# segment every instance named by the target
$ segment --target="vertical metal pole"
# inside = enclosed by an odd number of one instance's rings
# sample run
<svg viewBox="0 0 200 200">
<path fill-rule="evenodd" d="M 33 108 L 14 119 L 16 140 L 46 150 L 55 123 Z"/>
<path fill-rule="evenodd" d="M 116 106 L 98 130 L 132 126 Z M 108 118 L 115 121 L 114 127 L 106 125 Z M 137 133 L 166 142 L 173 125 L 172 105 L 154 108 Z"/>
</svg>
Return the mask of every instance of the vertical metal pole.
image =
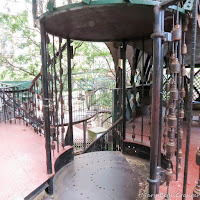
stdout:
<svg viewBox="0 0 200 200">
<path fill-rule="evenodd" d="M 126 45 L 124 41 L 123 40 L 122 53 L 123 62 L 122 77 L 122 113 L 123 111 L 122 115 L 123 117 L 122 130 L 122 140 L 125 140 L 126 132 Z"/>
<path fill-rule="evenodd" d="M 46 33 L 45 28 L 42 22 L 40 23 L 41 31 L 41 39 L 42 65 L 42 82 L 44 97 L 43 97 L 44 115 L 44 125 L 45 139 L 46 155 L 47 173 L 50 174 L 52 173 L 52 165 L 51 154 L 50 135 L 50 126 L 49 111 L 48 92 L 48 85 L 47 66 L 47 58 L 46 39 Z"/>
<path fill-rule="evenodd" d="M 176 181 L 178 181 L 178 167 L 179 163 L 178 152 L 180 147 L 180 143 L 179 139 L 180 140 L 179 136 L 180 132 L 180 127 L 181 123 L 180 118 L 180 110 L 181 98 L 180 94 L 181 90 L 181 73 L 182 72 L 178 73 L 178 77 L 176 78 L 178 78 L 177 82 L 178 86 L 178 94 L 177 111 L 177 143 L 176 164 Z M 180 41 L 182 40 L 178 41 L 178 49 L 177 56 L 178 54 L 178 59 L 181 65 L 182 56 L 181 55 L 181 51 L 182 41 Z M 180 23 L 181 27 L 182 26 L 181 24 L 181 20 Z"/>
<path fill-rule="evenodd" d="M 158 175 L 161 171 L 162 170 L 161 165 L 161 144 L 162 134 L 163 112 L 163 69 L 164 61 L 163 63 L 164 53 L 164 43 L 162 43 L 161 52 L 161 66 L 160 64 L 161 69 L 159 70 L 161 70 L 160 89 L 160 113 L 159 130 L 158 146 L 157 169 L 157 170 Z M 162 23 L 161 28 L 162 33 L 164 33 L 164 19 L 165 11 L 163 10 L 161 11 L 162 19 Z M 157 186 L 157 195 L 159 192 L 159 186 Z"/>
<path fill-rule="evenodd" d="M 84 152 L 86 149 L 86 133 L 87 125 L 87 121 L 84 121 L 83 124 L 83 140 Z"/>
<path fill-rule="evenodd" d="M 156 189 L 156 185 L 157 185 L 159 181 L 159 177 L 157 175 L 157 171 L 158 149 L 159 128 L 160 108 L 160 101 L 161 71 L 162 57 L 161 38 L 162 30 L 161 25 L 162 21 L 161 12 L 159 8 L 160 7 L 155 6 L 154 9 L 155 24 L 154 25 L 154 32 L 152 36 L 153 38 L 153 82 L 152 103 L 152 112 L 151 117 L 152 121 L 151 132 L 151 142 L 150 163 L 150 178 L 148 179 L 149 183 L 149 199 L 155 200 Z"/>
<path fill-rule="evenodd" d="M 185 200 L 186 192 L 187 180 L 188 168 L 189 154 L 190 142 L 191 124 L 192 119 L 191 115 L 192 109 L 193 88 L 194 71 L 195 61 L 196 45 L 197 27 L 197 16 L 198 4 L 198 0 L 194 0 L 194 3 L 192 15 L 193 20 L 192 29 L 192 48 L 191 61 L 190 80 L 190 88 L 188 102 L 188 112 L 187 117 L 188 115 L 187 132 L 186 145 L 185 160 L 184 173 L 183 192 L 182 200 Z"/>
<path fill-rule="evenodd" d="M 142 62 L 142 66 L 141 76 L 142 86 L 142 95 L 141 104 L 143 110 L 144 105 L 143 101 L 144 95 L 144 82 L 143 84 L 144 78 L 144 37 L 143 39 L 142 44 L 143 48 L 142 46 L 143 50 Z M 143 131 L 144 131 L 143 127 L 144 123 L 144 118 L 142 113 L 142 117 L 141 130 L 141 143 L 143 143 Z"/>
<path fill-rule="evenodd" d="M 73 126 L 72 122 L 73 124 L 72 117 L 72 88 L 71 71 L 71 63 L 72 55 L 71 55 L 72 53 L 70 43 L 70 39 L 67 39 L 67 54 L 68 70 L 68 98 L 69 114 L 69 133 L 68 131 L 69 139 L 68 137 L 69 141 L 69 145 L 73 145 Z"/>
<path fill-rule="evenodd" d="M 56 111 L 55 113 L 54 120 L 56 124 L 57 136 L 56 134 L 57 140 L 57 151 L 59 154 L 59 133 L 58 118 L 58 105 L 57 92 L 58 94 L 57 89 L 57 82 L 56 84 L 57 80 L 56 69 L 55 65 L 56 61 L 55 46 L 55 39 L 53 35 L 53 57 L 54 55 L 53 60 L 54 58 L 53 62 L 54 76 L 54 80 L 55 96 L 54 94 L 55 98 L 55 111 Z"/>
</svg>

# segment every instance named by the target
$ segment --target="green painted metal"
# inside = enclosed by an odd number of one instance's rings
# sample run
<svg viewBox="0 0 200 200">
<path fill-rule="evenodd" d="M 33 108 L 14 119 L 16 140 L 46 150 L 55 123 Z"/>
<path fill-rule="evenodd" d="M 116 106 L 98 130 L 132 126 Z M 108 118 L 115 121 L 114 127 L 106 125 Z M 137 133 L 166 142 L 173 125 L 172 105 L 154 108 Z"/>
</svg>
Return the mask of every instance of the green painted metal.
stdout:
<svg viewBox="0 0 200 200">
<path fill-rule="evenodd" d="M 87 3 L 85 4 L 90 4 L 91 2 L 91 0 L 84 0 L 81 2 Z"/>
<path fill-rule="evenodd" d="M 49 0 L 48 4 L 47 5 L 47 9 L 50 11 L 54 11 L 55 7 L 55 0 Z"/>
<path fill-rule="evenodd" d="M 124 4 L 128 5 L 128 4 L 132 5 L 136 5 L 153 6 L 158 5 L 161 1 L 143 0 L 129 0 L 129 2 L 125 2 L 124 0 L 99 0 L 95 1 L 89 0 L 84 0 L 80 3 L 76 3 L 70 4 L 56 8 L 55 9 L 51 2 L 55 0 L 49 0 L 48 7 L 47 5 L 48 10 L 55 11 L 63 11 L 68 10 L 74 8 L 82 8 L 86 7 L 91 6 L 91 7 L 95 5 L 107 5 L 120 4 Z M 177 10 L 177 6 L 169 6 L 168 10 Z M 184 14 L 185 14 L 185 9 L 179 7 L 179 11 Z M 47 12 L 43 14 L 42 18 L 46 16 L 48 16 L 48 12 Z M 194 0 L 191 0 L 192 1 Z"/>
<path fill-rule="evenodd" d="M 15 88 L 14 87 L 20 90 L 28 88 L 31 86 L 31 81 L 0 81 L 0 84 L 2 84 L 2 87 L 10 87 L 13 88 L 11 87 Z"/>
<path fill-rule="evenodd" d="M 183 8 L 187 11 L 192 11 L 193 7 L 194 0 L 186 0 L 186 2 L 184 4 Z"/>
</svg>

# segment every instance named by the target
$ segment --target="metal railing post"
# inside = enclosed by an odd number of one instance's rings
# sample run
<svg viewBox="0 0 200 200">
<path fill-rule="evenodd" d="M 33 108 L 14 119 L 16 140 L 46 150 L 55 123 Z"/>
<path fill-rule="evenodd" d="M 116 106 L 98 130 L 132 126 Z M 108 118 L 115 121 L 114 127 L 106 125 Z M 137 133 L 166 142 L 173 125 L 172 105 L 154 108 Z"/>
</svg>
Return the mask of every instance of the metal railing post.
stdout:
<svg viewBox="0 0 200 200">
<path fill-rule="evenodd" d="M 47 58 L 46 39 L 46 33 L 44 25 L 41 21 L 40 23 L 41 31 L 41 43 L 42 61 L 42 80 L 43 92 L 44 96 L 43 97 L 44 115 L 44 127 L 45 139 L 46 155 L 47 173 L 50 174 L 52 173 L 52 167 L 51 152 L 50 133 L 50 127 L 49 110 L 48 91 L 48 84 L 47 65 Z"/>
<path fill-rule="evenodd" d="M 150 164 L 150 178 L 148 179 L 149 185 L 149 199 L 153 200 L 155 199 L 156 191 L 156 187 L 160 180 L 160 178 L 157 174 L 158 152 L 158 143 L 159 133 L 160 107 L 160 98 L 161 76 L 161 70 L 162 51 L 161 39 L 162 35 L 162 13 L 159 7 L 157 5 L 154 9 L 155 22 L 154 27 L 154 33 L 152 34 L 153 42 L 153 83 L 152 104 L 152 113 L 151 117 L 152 121 L 151 132 L 151 143 Z"/>
</svg>

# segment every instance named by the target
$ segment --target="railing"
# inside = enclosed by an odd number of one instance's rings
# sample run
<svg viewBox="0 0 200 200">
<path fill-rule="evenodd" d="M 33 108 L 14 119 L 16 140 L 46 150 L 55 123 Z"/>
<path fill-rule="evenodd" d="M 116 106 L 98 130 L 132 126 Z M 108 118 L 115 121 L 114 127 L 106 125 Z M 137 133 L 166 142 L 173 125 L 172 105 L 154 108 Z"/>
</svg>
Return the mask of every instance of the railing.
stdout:
<svg viewBox="0 0 200 200">
<path fill-rule="evenodd" d="M 2 89 L 0 89 L 0 98 L 2 99 L 4 116 L 5 123 L 7 118 L 12 124 L 12 118 L 14 117 L 19 120 L 22 119 L 31 125 L 36 129 L 38 130 L 42 127 L 42 123 L 43 124 L 41 120 L 37 119 L 37 117 L 33 116 L 24 108 L 20 102 L 21 101 L 16 101 L 16 99 L 7 93 Z M 16 124 L 16 121 L 15 122 Z"/>
<path fill-rule="evenodd" d="M 122 143 L 121 128 L 122 117 L 120 117 L 113 125 L 98 138 L 83 152 L 85 153 L 97 151 L 101 151 L 116 150 L 116 149 L 119 150 L 122 148 Z"/>
</svg>

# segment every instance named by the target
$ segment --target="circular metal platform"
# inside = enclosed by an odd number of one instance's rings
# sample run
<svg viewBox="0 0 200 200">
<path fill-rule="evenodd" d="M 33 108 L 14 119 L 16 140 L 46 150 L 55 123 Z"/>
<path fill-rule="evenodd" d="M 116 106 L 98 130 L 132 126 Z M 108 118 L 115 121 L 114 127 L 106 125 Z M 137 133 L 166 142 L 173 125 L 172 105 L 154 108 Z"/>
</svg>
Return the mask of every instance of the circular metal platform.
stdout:
<svg viewBox="0 0 200 200">
<path fill-rule="evenodd" d="M 55 11 L 46 13 L 41 17 L 41 21 L 44 25 L 47 32 L 54 35 L 62 37 L 76 40 L 91 41 L 123 41 L 121 40 L 131 41 L 141 39 L 145 37 L 150 37 L 153 31 L 153 23 L 154 19 L 153 10 L 155 4 L 160 3 L 156 1 L 144 1 L 140 0 L 133 3 L 112 3 L 102 4 L 101 1 L 92 1 L 90 5 L 83 3 L 76 4 L 72 4 L 55 9 Z"/>
<path fill-rule="evenodd" d="M 139 175 L 138 171 L 141 166 L 135 165 L 135 169 L 131 168 L 124 155 L 119 152 L 100 152 L 88 153 L 75 157 L 74 161 L 70 163 L 59 171 L 59 173 L 55 176 L 54 181 L 55 190 L 54 197 L 60 200 L 69 199 L 78 200 L 82 199 L 101 200 L 113 200 L 111 199 L 120 200 L 131 200 L 136 199 L 139 193 L 141 181 L 141 175 Z"/>
</svg>

